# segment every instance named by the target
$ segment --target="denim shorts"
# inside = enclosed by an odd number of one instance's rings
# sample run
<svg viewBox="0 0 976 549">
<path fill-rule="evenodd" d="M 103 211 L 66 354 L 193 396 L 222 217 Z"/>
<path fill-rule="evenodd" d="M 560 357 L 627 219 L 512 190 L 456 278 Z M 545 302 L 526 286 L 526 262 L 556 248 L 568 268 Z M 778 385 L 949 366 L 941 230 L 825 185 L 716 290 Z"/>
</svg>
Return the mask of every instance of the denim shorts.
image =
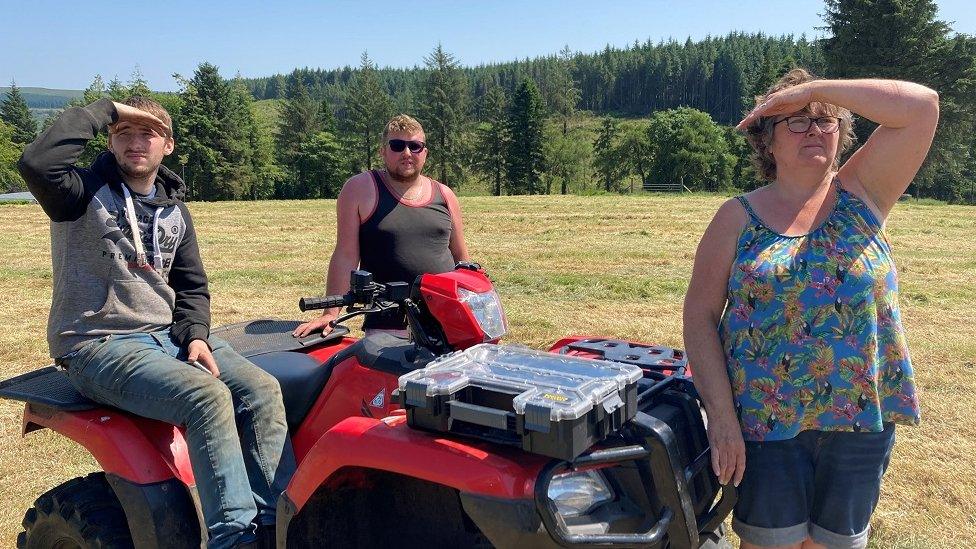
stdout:
<svg viewBox="0 0 976 549">
<path fill-rule="evenodd" d="M 793 439 L 768 442 L 746 442 L 746 467 L 733 517 L 733 529 L 743 541 L 761 546 L 774 546 L 800 543 L 807 538 L 831 548 L 862 548 L 867 546 L 869 520 L 879 500 L 881 480 L 888 465 L 895 438 L 894 423 L 886 423 L 882 432 L 847 432 L 803 431 Z"/>
</svg>

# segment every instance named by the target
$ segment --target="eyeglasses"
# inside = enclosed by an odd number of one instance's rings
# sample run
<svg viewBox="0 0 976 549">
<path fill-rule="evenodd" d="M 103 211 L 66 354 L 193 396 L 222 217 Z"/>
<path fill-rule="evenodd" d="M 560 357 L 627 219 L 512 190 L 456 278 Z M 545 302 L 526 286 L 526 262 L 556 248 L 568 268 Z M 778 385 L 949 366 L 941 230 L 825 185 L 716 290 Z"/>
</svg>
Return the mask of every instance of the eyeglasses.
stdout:
<svg viewBox="0 0 976 549">
<path fill-rule="evenodd" d="M 425 149 L 426 145 L 423 141 L 419 141 L 398 139 L 389 139 L 388 144 L 391 151 L 398 153 L 403 152 L 405 148 L 409 148 L 410 152 L 417 155 Z"/>
<path fill-rule="evenodd" d="M 839 127 L 839 119 L 836 117 L 823 117 L 813 118 L 806 116 L 790 116 L 774 123 L 773 126 L 782 122 L 786 121 L 788 130 L 793 133 L 804 133 L 808 132 L 814 123 L 815 123 L 822 133 L 829 134 L 838 131 Z"/>
</svg>

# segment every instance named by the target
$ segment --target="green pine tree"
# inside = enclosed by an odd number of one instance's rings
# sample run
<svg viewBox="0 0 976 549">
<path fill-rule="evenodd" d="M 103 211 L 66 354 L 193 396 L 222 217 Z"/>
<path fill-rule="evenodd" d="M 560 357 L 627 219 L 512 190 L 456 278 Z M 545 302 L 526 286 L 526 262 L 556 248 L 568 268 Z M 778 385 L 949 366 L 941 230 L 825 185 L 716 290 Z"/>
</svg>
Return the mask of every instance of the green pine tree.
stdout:
<svg viewBox="0 0 976 549">
<path fill-rule="evenodd" d="M 323 129 L 335 135 L 337 132 L 337 123 L 334 109 L 330 99 L 322 99 L 319 103 L 319 116 L 321 119 Z"/>
<path fill-rule="evenodd" d="M 876 77 L 909 80 L 930 86 L 940 93 L 940 123 L 928 156 L 909 191 L 947 200 L 961 200 L 971 184 L 967 175 L 968 150 L 971 137 L 976 129 L 976 39 L 963 35 L 949 36 L 950 26 L 937 18 L 938 6 L 934 0 L 877 0 L 870 2 L 851 0 L 827 0 L 825 18 L 832 35 L 823 42 L 829 77 Z M 855 127 L 859 142 L 864 143 L 876 127 L 869 121 L 858 119 Z"/>
<path fill-rule="evenodd" d="M 126 91 L 126 97 L 135 95 L 147 97 L 153 96 L 153 93 L 149 87 L 147 82 L 145 79 L 139 66 L 137 65 L 131 74 L 129 83 L 125 91 Z"/>
<path fill-rule="evenodd" d="M 743 99 L 742 110 L 747 112 L 752 110 L 755 106 L 755 97 L 764 95 L 769 88 L 783 73 L 779 68 L 782 62 L 778 57 L 774 57 L 776 53 L 769 47 L 762 55 L 762 61 L 754 77 L 753 83 L 748 94 Z"/>
<path fill-rule="evenodd" d="M 284 75 L 276 74 L 276 75 L 268 79 L 263 96 L 264 99 L 276 99 L 281 98 L 284 96 L 287 86 L 287 81 Z"/>
<path fill-rule="evenodd" d="M 506 158 L 511 137 L 509 133 L 507 97 L 503 89 L 496 85 L 490 88 L 482 98 L 479 110 L 481 121 L 475 129 L 475 142 L 474 151 L 475 167 L 490 179 L 492 187 L 492 194 L 499 197 L 502 192 L 502 179 L 506 169 Z"/>
<path fill-rule="evenodd" d="M 304 197 L 317 198 L 335 198 L 338 194 L 344 180 L 350 175 L 346 168 L 345 153 L 341 144 L 334 134 L 328 131 L 320 131 L 313 135 L 302 144 L 295 159 L 298 193 Z"/>
<path fill-rule="evenodd" d="M 262 131 L 257 122 L 254 112 L 253 97 L 248 88 L 239 75 L 229 83 L 230 90 L 227 116 L 224 125 L 227 134 L 226 151 L 227 163 L 217 176 L 225 179 L 232 195 L 226 198 L 238 199 L 247 198 L 254 199 L 271 195 L 272 183 L 262 177 L 265 173 L 267 164 L 272 161 L 269 155 L 264 155 L 261 145 L 262 139 Z"/>
<path fill-rule="evenodd" d="M 276 136 L 276 144 L 280 163 L 285 166 L 291 165 L 302 144 L 324 128 L 324 122 L 320 103 L 312 99 L 302 78 L 296 71 L 288 80 L 285 93 L 285 98 L 279 105 L 279 121 Z"/>
<path fill-rule="evenodd" d="M 179 145 L 181 153 L 187 155 L 186 172 L 189 198 L 199 200 L 218 200 L 234 198 L 240 191 L 230 178 L 234 177 L 234 164 L 229 157 L 230 123 L 229 108 L 232 103 L 230 86 L 219 74 L 218 67 L 206 62 L 199 65 L 191 79 L 182 81 L 183 89 L 180 94 L 183 101 L 182 122 L 182 132 Z"/>
<path fill-rule="evenodd" d="M 122 101 L 129 97 L 130 93 L 129 87 L 125 84 L 116 75 L 108 84 L 107 89 L 107 93 L 110 98 L 115 101 Z"/>
<path fill-rule="evenodd" d="M 523 77 L 512 98 L 509 114 L 509 132 L 510 138 L 506 163 L 508 175 L 507 188 L 508 194 L 537 194 L 542 192 L 542 175 L 544 171 L 544 135 L 543 130 L 545 111 L 540 93 L 535 83 L 527 77 Z"/>
<path fill-rule="evenodd" d="M 552 110 L 562 123 L 562 137 L 566 136 L 568 132 L 568 121 L 575 115 L 581 96 L 581 92 L 574 79 L 572 73 L 573 54 L 568 45 L 559 52 L 551 78 L 552 92 L 550 96 L 550 105 Z"/>
<path fill-rule="evenodd" d="M 359 152 L 362 163 L 357 168 L 372 169 L 379 137 L 392 112 L 392 100 L 389 94 L 381 87 L 375 66 L 365 51 L 361 57 L 361 64 L 345 93 L 344 102 L 346 123 L 345 128 Z"/>
<path fill-rule="evenodd" d="M 622 159 L 616 142 L 618 131 L 617 122 L 611 117 L 605 117 L 598 135 L 593 145 L 594 155 L 594 167 L 603 182 L 605 191 L 613 190 L 621 175 Z"/>
<path fill-rule="evenodd" d="M 468 122 L 468 81 L 460 69 L 458 61 L 439 44 L 425 59 L 425 65 L 429 72 L 424 83 L 424 100 L 420 107 L 420 117 L 430 149 L 427 164 L 445 185 L 457 187 L 463 176 L 463 161 L 466 156 L 462 137 Z"/>
<path fill-rule="evenodd" d="M 728 124 L 735 124 L 743 117 L 742 98 L 748 93 L 743 78 L 742 61 L 729 49 L 723 49 L 718 55 L 714 61 L 708 89 L 712 104 L 709 111 L 714 119 L 721 123 Z"/>
<path fill-rule="evenodd" d="M 37 127 L 26 102 L 15 82 L 12 82 L 6 97 L 0 100 L 0 119 L 13 128 L 12 142 L 23 145 L 33 142 L 37 135 Z"/>
<path fill-rule="evenodd" d="M 280 103 L 277 142 L 279 161 L 286 174 L 275 194 L 283 198 L 332 198 L 336 196 L 342 181 L 348 174 L 348 163 L 345 157 L 344 150 L 335 134 L 335 120 L 331 105 L 326 99 L 315 101 L 307 89 L 302 75 L 297 71 L 291 75 L 286 88 L 285 99 Z"/>
</svg>

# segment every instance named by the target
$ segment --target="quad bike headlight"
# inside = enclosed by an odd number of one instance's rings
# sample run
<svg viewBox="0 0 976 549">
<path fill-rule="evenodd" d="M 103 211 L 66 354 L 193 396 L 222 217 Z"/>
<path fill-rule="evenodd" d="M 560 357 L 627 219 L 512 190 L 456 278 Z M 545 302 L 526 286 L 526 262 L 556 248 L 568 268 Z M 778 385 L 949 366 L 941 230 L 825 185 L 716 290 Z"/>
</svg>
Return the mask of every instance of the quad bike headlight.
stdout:
<svg viewBox="0 0 976 549">
<path fill-rule="evenodd" d="M 558 513 L 564 517 L 573 517 L 585 514 L 600 505 L 613 499 L 613 493 L 603 474 L 596 470 L 588 470 L 590 471 L 565 473 L 554 476 L 548 488 L 548 497 L 556 506 Z"/>
<path fill-rule="evenodd" d="M 501 338 L 507 331 L 507 323 L 498 294 L 494 290 L 482 293 L 473 292 L 462 288 L 458 288 L 459 300 L 468 307 L 478 322 L 486 337 L 486 341 Z"/>
</svg>

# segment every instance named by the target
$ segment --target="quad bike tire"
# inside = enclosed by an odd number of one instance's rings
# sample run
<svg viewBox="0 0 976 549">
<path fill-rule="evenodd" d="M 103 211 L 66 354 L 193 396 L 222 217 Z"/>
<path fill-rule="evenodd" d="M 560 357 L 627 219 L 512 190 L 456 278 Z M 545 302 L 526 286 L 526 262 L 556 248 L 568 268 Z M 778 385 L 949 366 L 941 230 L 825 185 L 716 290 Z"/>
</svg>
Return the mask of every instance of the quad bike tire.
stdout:
<svg viewBox="0 0 976 549">
<path fill-rule="evenodd" d="M 94 473 L 84 477 L 79 477 L 66 482 L 41 495 L 27 511 L 22 522 L 24 529 L 17 537 L 17 549 L 131 549 L 133 545 L 125 514 L 115 493 L 107 482 L 103 473 Z"/>
</svg>

